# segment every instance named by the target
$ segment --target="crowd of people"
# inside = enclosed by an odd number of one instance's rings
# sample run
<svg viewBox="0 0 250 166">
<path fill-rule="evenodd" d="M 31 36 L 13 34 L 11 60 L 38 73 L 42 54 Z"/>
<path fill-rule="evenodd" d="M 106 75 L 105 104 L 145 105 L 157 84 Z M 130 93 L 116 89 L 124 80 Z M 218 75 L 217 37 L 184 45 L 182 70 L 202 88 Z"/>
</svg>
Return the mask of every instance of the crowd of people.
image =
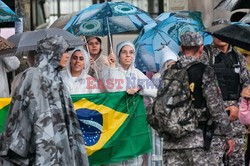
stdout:
<svg viewBox="0 0 250 166">
<path fill-rule="evenodd" d="M 171 101 L 165 92 L 169 90 L 163 82 L 167 73 L 173 70 L 187 68 L 190 91 L 192 95 L 192 106 L 196 113 L 197 124 L 182 137 L 174 139 L 165 133 L 164 125 L 157 125 L 160 129 L 153 127 L 160 134 L 153 132 L 158 140 L 153 144 L 154 148 L 158 148 L 159 154 L 163 154 L 163 159 L 159 165 L 176 166 L 196 166 L 200 165 L 217 166 L 226 165 L 241 166 L 249 164 L 249 149 L 245 153 L 247 130 L 246 125 L 250 125 L 250 109 L 249 105 L 250 93 L 250 77 L 246 57 L 250 57 L 248 51 L 237 48 L 213 36 L 213 45 L 203 46 L 203 37 L 197 32 L 187 32 L 180 36 L 181 42 L 181 55 L 177 57 L 170 56 L 166 53 L 159 72 L 154 74 L 153 79 L 160 79 L 161 83 L 157 84 L 134 66 L 136 53 L 134 44 L 129 41 L 124 41 L 116 45 L 116 51 L 111 50 L 109 55 L 103 55 L 101 50 L 102 40 L 97 36 L 88 37 L 86 45 L 73 48 L 60 36 L 50 36 L 39 41 L 37 50 L 28 53 L 29 68 L 17 75 L 12 83 L 10 94 L 6 73 L 17 69 L 20 63 L 17 57 L 13 56 L 0 58 L 0 78 L 2 82 L 0 89 L 0 97 L 12 97 L 7 120 L 5 130 L 0 136 L 0 165 L 6 166 L 23 165 L 62 165 L 89 166 L 88 159 L 84 146 L 84 142 L 73 104 L 70 98 L 70 94 L 84 94 L 125 91 L 130 95 L 137 93 L 145 97 L 145 106 L 155 111 L 166 112 L 168 103 L 164 103 L 162 107 L 149 107 L 164 96 L 164 101 Z M 135 166 L 150 165 L 148 154 L 144 154 L 121 162 L 106 165 L 120 166 L 124 165 Z M 209 146 L 205 146 L 205 136 L 204 127 L 208 131 L 207 123 L 210 119 L 215 126 Z M 212 26 L 230 22 L 227 20 L 220 19 L 213 22 Z M 149 124 L 156 123 L 151 121 L 149 117 Z M 160 144 L 162 140 L 163 136 L 163 148 Z M 180 89 L 184 87 L 175 87 Z"/>
</svg>

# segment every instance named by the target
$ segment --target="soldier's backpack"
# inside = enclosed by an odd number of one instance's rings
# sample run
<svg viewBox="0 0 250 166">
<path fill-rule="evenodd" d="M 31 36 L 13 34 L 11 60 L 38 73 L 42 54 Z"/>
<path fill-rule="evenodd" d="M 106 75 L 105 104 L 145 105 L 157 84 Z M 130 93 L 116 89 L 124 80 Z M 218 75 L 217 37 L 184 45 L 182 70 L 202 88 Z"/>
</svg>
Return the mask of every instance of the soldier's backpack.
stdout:
<svg viewBox="0 0 250 166">
<path fill-rule="evenodd" d="M 198 77 L 193 77 L 198 80 L 200 85 L 197 87 L 201 87 L 202 81 L 202 76 L 204 72 L 205 68 L 204 64 L 198 62 L 194 62 L 188 65 L 184 68 L 182 68 L 181 64 L 178 62 L 170 68 L 165 70 L 162 76 L 156 99 L 155 98 L 154 102 L 147 107 L 147 119 L 149 123 L 159 134 L 161 136 L 167 139 L 176 139 L 180 138 L 197 129 L 198 125 L 198 120 L 192 99 L 192 92 L 194 92 L 194 88 L 196 85 L 190 81 L 188 71 L 191 69 L 198 72 L 198 74 L 194 74 Z M 196 103 L 201 106 L 203 102 L 202 98 Z M 202 94 L 202 90 L 198 91 Z"/>
</svg>

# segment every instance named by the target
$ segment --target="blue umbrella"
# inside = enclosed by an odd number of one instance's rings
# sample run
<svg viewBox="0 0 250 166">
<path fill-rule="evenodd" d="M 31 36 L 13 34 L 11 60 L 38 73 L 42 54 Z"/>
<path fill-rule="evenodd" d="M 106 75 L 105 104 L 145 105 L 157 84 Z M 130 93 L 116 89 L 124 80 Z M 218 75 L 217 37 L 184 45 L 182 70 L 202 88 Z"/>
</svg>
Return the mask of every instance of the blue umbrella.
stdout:
<svg viewBox="0 0 250 166">
<path fill-rule="evenodd" d="M 134 31 L 143 28 L 144 25 L 153 20 L 148 14 L 148 13 L 136 7 L 131 4 L 124 2 L 106 2 L 104 3 L 91 5 L 91 6 L 79 12 L 65 25 L 64 29 L 68 31 L 77 36 L 83 35 L 86 36 L 103 36 L 113 34 L 129 31 Z"/>
<path fill-rule="evenodd" d="M 207 34 L 209 33 L 204 32 L 205 28 L 203 23 L 202 21 L 201 12 L 195 11 L 181 11 L 183 12 L 178 12 L 175 14 L 164 20 L 160 22 L 157 26 L 170 35 L 170 37 L 174 39 L 179 46 L 180 44 L 180 36 L 184 33 L 188 31 L 193 31 L 201 33 L 204 39 L 204 45 L 206 45 L 211 44 L 213 40 L 211 35 Z M 174 50 L 178 53 L 179 51 L 179 47 L 178 50 Z"/>
<path fill-rule="evenodd" d="M 11 22 L 20 21 L 17 15 L 7 6 L 4 2 L 0 0 L 0 23 L 3 22 Z"/>
<path fill-rule="evenodd" d="M 135 63 L 137 68 L 144 72 L 147 71 L 152 71 L 156 72 L 160 69 L 160 65 L 162 57 L 165 53 L 167 50 L 168 54 L 175 54 L 176 56 L 178 55 L 176 51 L 173 50 L 179 50 L 179 45 L 165 32 L 156 26 L 143 34 L 133 43 L 135 43 L 136 51 L 136 56 Z"/>
<path fill-rule="evenodd" d="M 124 2 L 106 2 L 104 3 L 91 5 L 91 6 L 79 12 L 65 25 L 64 29 L 74 34 L 74 35 L 78 35 L 93 36 L 93 35 L 102 36 L 108 35 L 110 33 L 114 34 L 128 31 L 132 31 L 140 29 L 148 22 L 153 20 L 148 14 L 148 13 L 136 7 L 131 4 Z"/>
<path fill-rule="evenodd" d="M 160 68 L 160 64 L 162 63 L 162 59 L 169 59 L 163 56 L 171 55 L 173 58 L 173 54 L 178 55 L 180 51 L 180 36 L 184 33 L 188 31 L 194 31 L 199 32 L 203 35 L 204 39 L 204 44 L 212 44 L 212 37 L 207 33 L 203 31 L 205 29 L 202 21 L 200 12 L 193 12 L 183 11 L 185 12 L 170 13 L 162 14 L 156 18 L 158 24 L 149 30 L 144 33 L 141 33 L 138 38 L 134 41 L 136 48 L 136 54 L 137 54 L 136 58 L 135 63 L 138 68 L 143 71 L 158 71 Z M 150 59 L 150 61 L 147 60 Z"/>
</svg>

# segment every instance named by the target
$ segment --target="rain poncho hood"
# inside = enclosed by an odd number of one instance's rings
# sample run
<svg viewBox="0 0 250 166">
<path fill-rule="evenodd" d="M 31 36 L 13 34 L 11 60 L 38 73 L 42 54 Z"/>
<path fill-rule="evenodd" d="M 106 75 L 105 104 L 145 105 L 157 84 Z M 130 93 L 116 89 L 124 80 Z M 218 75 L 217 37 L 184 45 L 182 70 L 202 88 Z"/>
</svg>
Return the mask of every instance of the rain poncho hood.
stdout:
<svg viewBox="0 0 250 166">
<path fill-rule="evenodd" d="M 62 55 L 68 47 L 68 45 L 62 37 L 52 36 L 41 40 L 38 44 L 39 55 L 36 68 L 30 68 L 25 71 L 14 93 L 10 106 L 5 131 L 0 141 L 0 161 L 3 160 L 11 165 L 28 165 L 32 166 L 39 165 L 69 165 L 76 166 L 81 165 L 85 166 L 88 165 L 88 160 L 85 152 L 83 138 L 77 117 L 73 108 L 73 104 L 59 74 L 61 67 L 59 66 Z"/>
<path fill-rule="evenodd" d="M 49 77 L 54 74 L 58 71 L 62 69 L 59 65 L 60 64 L 60 60 L 62 56 L 63 53 L 67 50 L 69 46 L 67 42 L 62 38 L 64 37 L 51 37 L 43 39 L 42 40 L 38 42 L 38 55 L 36 61 L 36 67 L 40 68 L 41 69 L 47 73 Z"/>
<path fill-rule="evenodd" d="M 134 43 L 133 45 L 132 43 L 128 41 L 124 41 L 120 43 L 119 43 L 116 48 L 116 53 L 118 65 L 119 68 L 124 70 L 122 67 L 120 63 L 120 53 L 123 47 L 129 45 L 127 46 L 131 46 L 134 51 L 135 51 Z M 129 73 L 130 72 L 134 69 L 135 69 L 135 64 L 134 66 L 135 60 L 136 53 L 135 55 L 134 53 L 134 58 L 131 65 L 130 66 L 127 72 Z"/>
<path fill-rule="evenodd" d="M 78 94 L 93 93 L 97 93 L 99 92 L 98 89 L 89 89 L 91 88 L 87 86 L 88 81 L 86 80 L 89 79 L 93 80 L 95 79 L 88 74 L 90 66 L 89 54 L 81 47 L 78 47 L 76 48 L 70 52 L 70 59 L 68 62 L 68 64 L 65 70 L 61 72 L 63 79 L 64 83 L 66 86 L 70 94 Z M 72 56 L 76 51 L 80 51 L 83 53 L 84 59 L 85 67 L 80 74 L 75 80 L 73 76 L 72 78 L 71 69 L 71 65 L 70 63 Z"/>
<path fill-rule="evenodd" d="M 86 79 L 86 78 L 88 75 L 89 70 L 90 66 L 90 60 L 89 56 L 90 57 L 89 53 L 86 52 L 88 51 L 86 51 L 81 47 L 76 47 L 75 49 L 70 52 L 70 61 L 69 59 L 68 64 L 66 68 L 67 73 L 71 76 L 71 71 L 70 71 L 71 69 L 70 62 L 73 54 L 77 51 L 81 51 L 83 53 L 84 59 L 84 65 L 85 63 L 84 67 L 85 66 L 80 75 L 81 76 L 78 76 L 77 80 L 82 79 Z"/>
</svg>

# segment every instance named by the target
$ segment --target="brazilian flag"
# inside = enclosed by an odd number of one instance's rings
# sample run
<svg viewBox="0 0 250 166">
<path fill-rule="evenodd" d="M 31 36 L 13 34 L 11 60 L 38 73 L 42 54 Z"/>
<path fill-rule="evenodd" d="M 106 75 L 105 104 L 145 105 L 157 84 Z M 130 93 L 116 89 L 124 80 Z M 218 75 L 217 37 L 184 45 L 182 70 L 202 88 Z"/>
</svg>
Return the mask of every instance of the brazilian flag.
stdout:
<svg viewBox="0 0 250 166">
<path fill-rule="evenodd" d="M 133 95 L 129 95 L 125 92 L 118 92 L 114 93 L 105 93 L 93 94 L 75 95 L 71 95 L 83 135 L 85 146 L 89 159 L 90 165 L 106 164 L 111 163 L 118 162 L 129 159 L 148 152 L 151 150 L 151 132 L 146 120 L 146 113 L 143 100 L 143 97 L 138 94 Z M 0 114 L 6 118 L 6 109 L 8 104 L 4 104 L 0 99 Z M 4 124 L 5 120 L 1 119 L 0 123 Z M 1 112 L 5 112 L 4 115 Z"/>
<path fill-rule="evenodd" d="M 3 132 L 5 123 L 7 118 L 8 111 L 9 105 L 11 101 L 11 98 L 0 98 L 0 133 Z"/>
</svg>

